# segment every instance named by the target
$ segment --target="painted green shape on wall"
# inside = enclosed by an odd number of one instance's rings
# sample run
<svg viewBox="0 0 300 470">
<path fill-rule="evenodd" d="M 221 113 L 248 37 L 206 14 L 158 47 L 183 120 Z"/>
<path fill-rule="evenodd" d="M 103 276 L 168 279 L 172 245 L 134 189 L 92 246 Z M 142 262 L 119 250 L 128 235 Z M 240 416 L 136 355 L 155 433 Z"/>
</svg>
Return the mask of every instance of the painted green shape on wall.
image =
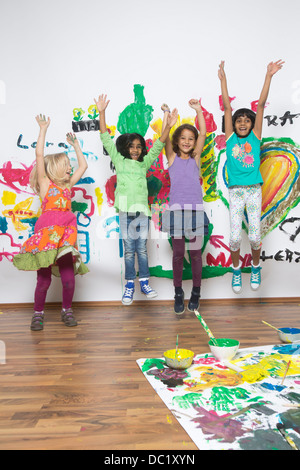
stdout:
<svg viewBox="0 0 300 470">
<path fill-rule="evenodd" d="M 72 212 L 77 212 L 84 213 L 87 209 L 89 204 L 80 202 L 74 201 L 73 200 L 71 204 L 72 210 Z"/>
<path fill-rule="evenodd" d="M 138 133 L 145 137 L 151 121 L 153 117 L 153 110 L 152 106 L 147 104 L 144 95 L 144 86 L 137 84 L 135 84 L 133 89 L 135 98 L 134 97 L 134 102 L 130 104 L 120 113 L 118 121 L 117 126 L 118 131 L 122 134 L 129 133 Z"/>
</svg>

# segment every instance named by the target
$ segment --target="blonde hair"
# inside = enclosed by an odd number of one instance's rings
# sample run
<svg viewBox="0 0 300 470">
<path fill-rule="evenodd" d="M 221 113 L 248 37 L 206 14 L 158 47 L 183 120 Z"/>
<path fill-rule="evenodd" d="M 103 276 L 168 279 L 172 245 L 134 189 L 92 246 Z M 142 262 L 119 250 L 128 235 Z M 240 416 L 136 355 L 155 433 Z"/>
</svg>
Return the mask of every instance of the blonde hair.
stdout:
<svg viewBox="0 0 300 470">
<path fill-rule="evenodd" d="M 50 154 L 45 156 L 44 159 L 45 171 L 48 178 L 53 182 L 59 186 L 61 185 L 65 185 L 64 179 L 58 176 L 59 171 L 65 166 L 66 168 L 69 162 L 69 158 L 66 153 L 62 153 Z M 38 181 L 36 168 L 36 164 L 30 174 L 30 185 L 34 192 L 39 195 L 40 191 L 40 187 Z"/>
</svg>

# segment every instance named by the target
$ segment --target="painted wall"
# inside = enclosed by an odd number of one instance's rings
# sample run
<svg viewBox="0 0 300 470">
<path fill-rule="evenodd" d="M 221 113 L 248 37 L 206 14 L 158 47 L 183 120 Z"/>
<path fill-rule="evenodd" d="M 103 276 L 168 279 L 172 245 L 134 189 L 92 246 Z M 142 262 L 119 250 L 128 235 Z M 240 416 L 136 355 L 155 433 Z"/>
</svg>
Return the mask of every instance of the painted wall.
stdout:
<svg viewBox="0 0 300 470">
<path fill-rule="evenodd" d="M 72 130 L 76 133 L 89 164 L 88 170 L 74 190 L 73 208 L 78 221 L 80 251 L 90 270 L 89 274 L 77 279 L 75 301 L 120 300 L 124 283 L 123 251 L 119 236 L 118 221 L 113 205 L 114 172 L 100 142 L 93 99 L 101 93 L 107 93 L 111 101 L 107 113 L 107 122 L 111 132 L 116 136 L 132 125 L 130 112 L 137 116 L 136 124 L 150 144 L 159 134 L 162 114 L 159 108 L 163 102 L 178 108 L 181 120 L 193 122 L 194 116 L 187 103 L 190 98 L 200 98 L 207 113 L 208 135 L 202 161 L 202 174 L 205 208 L 210 221 L 210 236 L 204 240 L 202 298 L 229 298 L 234 296 L 230 286 L 228 238 L 229 233 L 228 194 L 226 183 L 224 140 L 221 128 L 222 112 L 219 101 L 220 87 L 217 72 L 221 58 L 225 63 L 233 109 L 256 106 L 268 62 L 281 58 L 286 61 L 284 68 L 274 77 L 265 113 L 262 152 L 262 171 L 266 182 L 263 188 L 263 250 L 262 254 L 263 282 L 260 290 L 254 294 L 249 287 L 249 274 L 244 275 L 243 297 L 299 297 L 300 235 L 299 187 L 300 101 L 300 63 L 298 55 L 298 32 L 299 2 L 295 0 L 280 1 L 276 0 L 252 1 L 250 9 L 236 0 L 217 0 L 213 4 L 196 0 L 154 0 L 150 2 L 135 0 L 108 2 L 102 0 L 50 2 L 12 0 L 1 5 L 3 23 L 0 32 L 0 122 L 1 136 L 0 169 L 0 265 L 1 287 L 0 302 L 32 302 L 36 274 L 16 270 L 11 261 L 23 242 L 32 233 L 40 205 L 39 199 L 33 195 L 28 182 L 35 156 L 34 148 L 38 133 L 35 115 L 41 112 L 51 117 L 46 150 L 52 153 L 65 149 L 75 166 L 74 156 L 66 144 L 65 133 Z M 148 247 L 153 286 L 159 293 L 159 299 L 173 298 L 170 242 L 152 221 Z M 165 203 L 168 199 L 169 182 L 165 158 L 163 154 L 149 172 L 150 203 Z M 246 218 L 242 249 L 244 272 L 249 271 L 249 245 L 247 241 L 247 222 Z M 60 282 L 55 278 L 47 300 L 60 300 Z M 187 297 L 191 286 L 189 262 L 187 257 L 184 286 Z M 143 298 L 137 291 L 136 299 Z"/>
</svg>

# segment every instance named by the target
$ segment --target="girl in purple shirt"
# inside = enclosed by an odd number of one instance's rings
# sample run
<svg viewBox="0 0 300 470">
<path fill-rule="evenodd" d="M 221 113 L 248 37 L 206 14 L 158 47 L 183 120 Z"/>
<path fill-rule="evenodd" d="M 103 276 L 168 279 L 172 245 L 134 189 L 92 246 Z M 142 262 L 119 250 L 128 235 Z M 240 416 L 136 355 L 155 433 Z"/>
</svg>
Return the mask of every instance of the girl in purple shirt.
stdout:
<svg viewBox="0 0 300 470">
<path fill-rule="evenodd" d="M 185 311 L 184 299 L 184 292 L 182 288 L 183 262 L 186 247 L 189 249 L 191 261 L 193 284 L 192 291 L 187 310 L 192 311 L 199 308 L 199 303 L 202 272 L 202 237 L 204 233 L 204 215 L 202 191 L 199 171 L 201 154 L 204 146 L 206 135 L 206 126 L 200 102 L 195 99 L 191 99 L 188 104 L 196 111 L 199 125 L 200 133 L 191 124 L 183 124 L 174 131 L 172 142 L 168 139 L 166 140 L 165 151 L 168 162 L 171 185 L 169 201 L 169 208 L 162 214 L 162 230 L 167 232 L 171 238 L 173 250 L 173 280 L 175 291 L 174 312 L 179 315 Z M 170 111 L 167 105 L 163 105 L 162 109 L 164 112 L 163 129 L 166 122 L 166 113 Z"/>
</svg>

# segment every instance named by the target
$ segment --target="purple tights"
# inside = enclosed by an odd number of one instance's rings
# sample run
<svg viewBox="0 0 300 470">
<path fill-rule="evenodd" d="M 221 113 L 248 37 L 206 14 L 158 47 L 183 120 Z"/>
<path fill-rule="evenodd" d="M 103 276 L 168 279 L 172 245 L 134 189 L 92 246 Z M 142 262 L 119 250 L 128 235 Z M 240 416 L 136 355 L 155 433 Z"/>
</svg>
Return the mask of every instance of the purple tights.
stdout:
<svg viewBox="0 0 300 470">
<path fill-rule="evenodd" d="M 189 241 L 189 252 L 191 260 L 192 275 L 193 281 L 193 287 L 201 287 L 202 269 L 202 237 L 195 237 Z M 181 287 L 182 285 L 183 264 L 185 251 L 185 238 L 176 238 L 172 237 L 173 255 L 173 281 L 174 287 Z"/>
<path fill-rule="evenodd" d="M 57 260 L 57 265 L 58 263 L 63 288 L 63 292 L 62 307 L 65 309 L 71 308 L 75 287 L 75 279 L 72 254 L 68 253 Z M 51 266 L 44 268 L 40 268 L 37 272 L 37 283 L 35 292 L 34 303 L 34 309 L 38 312 L 43 312 L 47 293 L 51 283 Z"/>
</svg>

